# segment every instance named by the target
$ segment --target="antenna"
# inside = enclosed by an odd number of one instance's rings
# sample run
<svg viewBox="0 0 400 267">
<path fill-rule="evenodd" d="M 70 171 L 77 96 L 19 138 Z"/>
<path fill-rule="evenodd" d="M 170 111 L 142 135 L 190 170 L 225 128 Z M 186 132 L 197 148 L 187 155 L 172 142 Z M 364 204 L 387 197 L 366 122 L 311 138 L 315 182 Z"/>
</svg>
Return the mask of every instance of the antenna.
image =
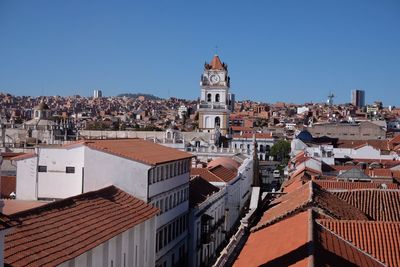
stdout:
<svg viewBox="0 0 400 267">
<path fill-rule="evenodd" d="M 218 46 L 216 44 L 215 49 L 215 55 L 218 55 Z"/>
<path fill-rule="evenodd" d="M 333 93 L 331 91 L 328 96 L 327 103 L 329 105 L 333 105 L 333 98 L 335 97 Z"/>
</svg>

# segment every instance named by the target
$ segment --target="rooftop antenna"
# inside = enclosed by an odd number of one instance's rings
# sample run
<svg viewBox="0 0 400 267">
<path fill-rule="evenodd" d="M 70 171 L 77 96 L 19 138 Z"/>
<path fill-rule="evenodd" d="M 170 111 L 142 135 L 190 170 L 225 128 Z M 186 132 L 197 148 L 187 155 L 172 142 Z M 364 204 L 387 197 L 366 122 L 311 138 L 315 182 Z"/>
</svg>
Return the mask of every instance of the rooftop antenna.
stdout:
<svg viewBox="0 0 400 267">
<path fill-rule="evenodd" d="M 218 55 L 218 46 L 216 44 L 215 49 L 215 55 Z"/>
<path fill-rule="evenodd" d="M 329 105 L 333 105 L 333 98 L 335 97 L 333 93 L 331 91 L 328 96 L 327 103 Z"/>
</svg>

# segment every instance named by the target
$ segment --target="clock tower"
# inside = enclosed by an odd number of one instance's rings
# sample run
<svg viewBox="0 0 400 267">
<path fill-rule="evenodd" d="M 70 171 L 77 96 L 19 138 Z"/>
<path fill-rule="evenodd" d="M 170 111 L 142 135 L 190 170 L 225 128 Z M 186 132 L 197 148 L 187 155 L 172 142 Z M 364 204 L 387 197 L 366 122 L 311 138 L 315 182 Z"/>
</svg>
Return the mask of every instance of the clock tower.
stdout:
<svg viewBox="0 0 400 267">
<path fill-rule="evenodd" d="M 230 78 L 228 75 L 228 64 L 222 63 L 218 55 L 215 55 L 210 63 L 204 63 L 204 70 L 200 80 L 201 93 L 200 102 L 198 106 L 199 116 L 199 129 L 203 132 L 210 132 L 214 133 L 219 132 L 223 135 L 228 134 L 229 120 L 229 115 L 234 106 L 234 95 L 229 93 L 230 83 Z"/>
</svg>

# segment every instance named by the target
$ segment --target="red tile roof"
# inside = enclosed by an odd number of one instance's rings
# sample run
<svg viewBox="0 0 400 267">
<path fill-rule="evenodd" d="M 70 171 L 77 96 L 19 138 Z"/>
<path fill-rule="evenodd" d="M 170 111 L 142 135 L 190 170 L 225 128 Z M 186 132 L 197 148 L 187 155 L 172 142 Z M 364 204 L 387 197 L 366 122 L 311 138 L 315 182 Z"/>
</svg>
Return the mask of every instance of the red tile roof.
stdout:
<svg viewBox="0 0 400 267">
<path fill-rule="evenodd" d="M 225 167 L 233 172 L 237 172 L 238 168 L 240 167 L 240 163 L 233 159 L 229 157 L 219 157 L 215 159 L 208 163 L 208 168 L 216 167 L 216 166 L 220 165 Z"/>
<path fill-rule="evenodd" d="M 205 201 L 208 197 L 214 193 L 219 191 L 219 188 L 211 184 L 206 180 L 200 176 L 196 176 L 191 179 L 190 178 L 189 187 L 189 205 L 190 207 L 194 207 L 199 204 L 200 204 Z"/>
<path fill-rule="evenodd" d="M 0 231 L 4 230 L 11 227 L 16 224 L 16 222 L 11 220 L 8 216 L 0 212 Z"/>
<path fill-rule="evenodd" d="M 373 220 L 382 221 L 395 221 L 400 222 L 400 190 L 391 190 L 369 189 L 364 190 L 356 190 L 341 192 L 333 192 L 336 196 L 351 205 L 355 207 L 364 212 L 367 216 Z"/>
<path fill-rule="evenodd" d="M 383 267 L 385 265 L 377 259 L 371 255 L 361 249 L 363 248 L 349 242 L 340 236 L 319 224 L 314 224 L 314 241 L 315 247 L 314 266 L 356 266 Z M 339 220 L 331 220 L 333 221 L 340 222 Z"/>
<path fill-rule="evenodd" d="M 350 221 L 328 220 L 317 220 L 317 222 L 343 238 L 379 260 L 389 266 L 400 266 L 400 222 L 383 222 L 361 221 Z M 366 264 L 361 266 L 367 266 Z"/>
<path fill-rule="evenodd" d="M 58 201 L 36 208 L 11 215 L 10 218 L 22 222 L 6 235 L 5 242 L 5 263 L 14 266 L 55 266 L 78 256 L 88 251 L 121 233 L 153 217 L 158 213 L 157 209 L 113 186 L 90 192 Z"/>
<path fill-rule="evenodd" d="M 256 232 L 251 233 L 244 246 L 237 258 L 233 266 L 237 267 L 264 266 L 309 266 L 309 251 L 310 245 L 307 243 L 310 241 L 309 236 L 309 225 L 308 221 L 311 214 L 307 211 L 303 211 L 287 219 Z"/>
<path fill-rule="evenodd" d="M 8 198 L 12 192 L 16 193 L 16 177 L 14 176 L 1 176 L 0 179 L 0 197 L 3 198 Z"/>
<path fill-rule="evenodd" d="M 312 216 L 313 212 L 309 210 L 298 213 L 291 217 L 255 232 L 251 233 L 233 266 L 295 266 L 385 266 L 377 260 L 343 238 L 321 225 L 317 224 Z"/>
<path fill-rule="evenodd" d="M 27 154 L 22 154 L 11 158 L 11 160 L 15 161 L 22 160 L 34 157 L 36 157 L 36 154 L 34 153 L 25 153 Z"/>
<path fill-rule="evenodd" d="M 367 217 L 358 209 L 352 206 L 330 193 L 324 190 L 316 184 L 310 181 L 299 188 L 276 199 L 270 203 L 270 208 L 265 212 L 257 225 L 251 231 L 255 231 L 282 220 L 299 212 L 311 208 L 316 208 L 319 212 L 336 219 L 350 219 L 367 220 Z"/>
<path fill-rule="evenodd" d="M 28 200 L 8 199 L 3 199 L 4 203 L 3 212 L 4 214 L 9 215 L 19 212 L 42 206 L 49 203 L 50 202 L 32 200 Z"/>
<path fill-rule="evenodd" d="M 96 140 L 77 141 L 76 145 L 85 145 L 91 148 L 107 153 L 126 158 L 146 164 L 155 165 L 182 159 L 188 159 L 193 157 L 192 154 L 168 147 L 157 144 L 152 142 L 137 138 L 130 139 L 118 139 Z M 70 146 L 75 144 L 73 142 Z"/>
<path fill-rule="evenodd" d="M 324 189 L 330 191 L 347 190 L 368 189 L 383 189 L 383 187 L 382 183 L 372 182 L 352 182 L 342 181 L 322 180 L 315 180 L 313 181 Z M 384 185 L 386 185 L 387 189 L 400 189 L 399 185 L 398 185 L 394 183 L 388 183 Z"/>
<path fill-rule="evenodd" d="M 360 148 L 366 145 L 372 146 L 374 148 L 380 150 L 390 150 L 390 148 L 388 144 L 388 140 L 339 140 L 336 146 L 339 148 L 351 148 L 355 149 Z"/>
<path fill-rule="evenodd" d="M 214 55 L 214 56 L 210 64 L 212 70 L 223 70 L 225 69 L 218 55 Z"/>
<path fill-rule="evenodd" d="M 229 182 L 237 176 L 235 172 L 233 172 L 230 170 L 221 165 L 216 165 L 218 166 L 207 168 L 192 168 L 190 174 L 193 178 L 195 176 L 199 176 L 209 182 L 222 182 L 227 183 Z"/>
<path fill-rule="evenodd" d="M 237 176 L 236 172 L 234 172 L 227 168 L 221 165 L 217 165 L 217 166 L 210 168 L 209 167 L 209 171 L 223 180 L 223 181 L 228 182 L 235 178 Z"/>
<path fill-rule="evenodd" d="M 234 134 L 233 136 L 234 140 L 236 138 L 241 138 L 252 139 L 254 134 L 255 136 L 255 138 L 258 139 L 272 139 L 273 137 L 272 133 L 243 133 L 241 134 Z"/>
</svg>

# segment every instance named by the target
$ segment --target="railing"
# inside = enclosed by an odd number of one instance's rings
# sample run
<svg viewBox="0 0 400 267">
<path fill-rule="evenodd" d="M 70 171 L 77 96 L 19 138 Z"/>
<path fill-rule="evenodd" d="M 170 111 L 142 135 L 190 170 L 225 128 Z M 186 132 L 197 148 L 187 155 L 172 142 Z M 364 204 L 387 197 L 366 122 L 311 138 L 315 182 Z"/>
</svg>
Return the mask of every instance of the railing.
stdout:
<svg viewBox="0 0 400 267">
<path fill-rule="evenodd" d="M 199 108 L 203 108 L 216 109 L 228 109 L 228 106 L 224 104 L 220 104 L 206 103 L 200 103 L 199 106 Z"/>
</svg>

